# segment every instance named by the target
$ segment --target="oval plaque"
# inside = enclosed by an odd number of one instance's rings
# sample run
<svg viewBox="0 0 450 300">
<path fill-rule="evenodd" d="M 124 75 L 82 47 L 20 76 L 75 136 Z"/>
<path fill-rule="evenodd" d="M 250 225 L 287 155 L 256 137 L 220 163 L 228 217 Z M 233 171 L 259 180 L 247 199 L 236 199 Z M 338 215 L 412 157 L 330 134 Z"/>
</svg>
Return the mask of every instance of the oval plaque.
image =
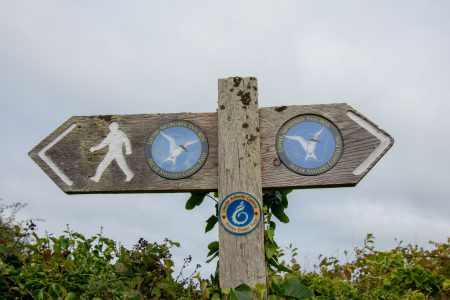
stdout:
<svg viewBox="0 0 450 300">
<path fill-rule="evenodd" d="M 146 161 L 150 168 L 158 175 L 167 179 L 183 179 L 191 176 L 200 170 L 206 161 L 208 154 L 208 144 L 206 136 L 200 128 L 195 124 L 191 122 L 183 120 L 179 120 L 165 123 L 158 129 L 152 132 L 145 146 L 145 155 Z"/>
<path fill-rule="evenodd" d="M 248 234 L 257 227 L 261 219 L 261 206 L 255 197 L 247 193 L 241 192 L 229 194 L 222 202 L 219 207 L 219 219 L 222 226 L 229 232 L 233 234 L 240 235 Z"/>
<path fill-rule="evenodd" d="M 327 172 L 335 166 L 341 157 L 343 152 L 343 139 L 337 127 L 329 120 L 321 116 L 313 114 L 304 114 L 293 118 L 284 123 L 277 133 L 276 142 L 276 147 L 279 158 L 285 166 L 294 172 L 303 175 L 318 175 Z"/>
</svg>

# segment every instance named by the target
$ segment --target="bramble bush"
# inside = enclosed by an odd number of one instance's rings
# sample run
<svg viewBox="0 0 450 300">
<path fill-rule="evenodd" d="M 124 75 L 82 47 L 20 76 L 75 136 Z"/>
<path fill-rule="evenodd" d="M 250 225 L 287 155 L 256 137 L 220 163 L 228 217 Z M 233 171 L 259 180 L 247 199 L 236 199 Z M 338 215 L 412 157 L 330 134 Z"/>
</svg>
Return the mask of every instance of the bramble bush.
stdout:
<svg viewBox="0 0 450 300">
<path fill-rule="evenodd" d="M 217 271 L 208 278 L 201 278 L 198 272 L 200 265 L 196 266 L 194 272 L 186 276 L 184 272 L 191 261 L 191 257 L 186 258 L 179 274 L 175 275 L 173 269 L 174 265 L 170 251 L 179 244 L 168 240 L 158 243 L 150 243 L 142 238 L 130 250 L 103 236 L 101 232 L 94 237 L 87 237 L 68 228 L 57 238 L 49 234 L 40 237 L 36 232 L 35 220 L 17 222 L 14 215 L 22 208 L 22 204 L 3 205 L 0 201 L 0 299 L 210 299 L 217 300 L 226 297 L 231 300 L 264 299 L 356 299 L 450 299 L 450 239 L 445 243 L 430 242 L 430 249 L 399 242 L 395 248 L 387 251 L 376 250 L 374 236 L 368 233 L 362 247 L 356 247 L 342 259 L 334 257 L 320 257 L 313 271 L 303 270 L 297 259 L 299 250 L 291 245 L 286 248 L 280 247 L 275 240 L 276 219 L 282 223 L 290 222 L 285 210 L 288 206 L 287 194 L 291 191 L 264 191 L 263 206 L 265 226 L 265 251 L 268 274 L 266 284 L 253 287 L 242 285 L 233 289 L 221 289 L 219 283 L 218 264 L 219 244 L 216 240 L 208 245 L 208 262 L 216 261 Z M 204 194 L 193 194 L 186 203 L 187 210 L 200 205 L 207 196 L 217 202 L 214 197 Z M 212 230 L 218 222 L 216 213 L 207 219 L 205 231 Z"/>
<path fill-rule="evenodd" d="M 1 214 L 0 223 L 0 299 L 153 299 L 190 299 L 197 294 L 193 287 L 192 278 L 182 279 L 177 281 L 173 279 L 173 263 L 170 252 L 173 247 L 179 247 L 178 243 L 167 240 L 160 244 L 148 242 L 142 238 L 129 250 L 100 234 L 88 238 L 67 228 L 63 235 L 56 237 L 50 235 L 38 236 L 35 231 L 36 226 L 32 220 L 22 223 L 14 222 L 14 214 L 24 205 L 15 204 L 7 206 L 2 205 L 0 210 Z M 7 211 L 12 212 L 9 217 L 4 216 Z"/>
</svg>

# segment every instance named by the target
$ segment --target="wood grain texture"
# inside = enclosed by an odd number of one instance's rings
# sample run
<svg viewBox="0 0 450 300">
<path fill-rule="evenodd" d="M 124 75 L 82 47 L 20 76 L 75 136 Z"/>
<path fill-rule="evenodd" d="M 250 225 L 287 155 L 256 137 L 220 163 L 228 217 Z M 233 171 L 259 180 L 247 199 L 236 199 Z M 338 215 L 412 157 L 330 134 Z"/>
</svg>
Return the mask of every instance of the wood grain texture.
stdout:
<svg viewBox="0 0 450 300">
<path fill-rule="evenodd" d="M 81 117 L 72 117 L 31 151 L 30 155 L 35 161 L 53 180 L 65 193 L 122 193 L 145 192 L 179 192 L 217 190 L 217 113 L 181 113 L 180 114 L 122 115 Z M 151 133 L 162 125 L 175 120 L 185 120 L 193 122 L 201 128 L 207 137 L 209 148 L 209 155 L 203 167 L 191 177 L 180 180 L 171 180 L 165 179 L 153 172 L 147 164 L 144 153 L 145 144 Z M 97 167 L 108 151 L 108 146 L 96 152 L 89 152 L 90 147 L 97 145 L 109 134 L 108 125 L 112 122 L 118 122 L 122 131 L 127 135 L 131 143 L 132 154 L 125 157 L 130 168 L 134 173 L 133 179 L 129 182 L 125 182 L 125 175 L 115 161 L 106 169 L 101 179 L 97 184 L 88 178 L 94 175 Z M 60 179 L 38 155 L 39 151 L 51 142 L 72 124 L 76 124 L 76 128 L 49 150 L 47 154 L 61 170 L 66 175 L 75 183 L 71 187 Z"/>
<path fill-rule="evenodd" d="M 235 192 L 245 192 L 254 196 L 262 204 L 262 197 L 259 120 L 257 92 L 257 82 L 255 78 L 245 78 L 235 77 L 219 80 L 219 105 L 218 118 L 219 124 L 218 128 L 219 144 L 218 148 L 219 154 L 219 179 L 218 183 L 219 195 L 219 203 L 228 195 Z M 222 288 L 234 288 L 242 283 L 254 286 L 259 283 L 265 283 L 264 225 L 261 221 L 257 228 L 248 234 L 240 236 L 228 233 L 221 225 L 219 229 L 220 283 Z"/>
<path fill-rule="evenodd" d="M 31 151 L 30 156 L 63 191 L 70 194 L 83 193 L 183 192 L 198 191 L 217 191 L 218 141 L 218 120 L 217 113 L 180 113 L 178 114 L 157 114 L 92 116 L 72 117 Z M 351 111 L 365 119 L 362 115 L 347 104 L 326 104 L 324 105 L 310 105 L 261 108 L 259 112 L 259 126 L 261 141 L 261 163 L 263 188 L 305 188 L 354 186 L 362 179 L 393 144 L 392 136 L 390 145 L 372 164 L 365 172 L 355 176 L 352 171 L 367 158 L 380 143 L 378 139 L 347 116 L 347 112 Z M 342 157 L 335 167 L 326 173 L 315 176 L 305 176 L 294 173 L 280 162 L 275 147 L 275 140 L 278 129 L 288 120 L 300 114 L 309 114 L 309 113 L 321 115 L 333 122 L 341 132 L 344 142 L 344 151 Z M 209 146 L 209 154 L 206 162 L 202 169 L 191 177 L 178 180 L 168 180 L 157 175 L 147 165 L 144 154 L 145 143 L 151 133 L 163 124 L 175 120 L 188 120 L 201 127 L 207 137 Z M 124 182 L 125 176 L 115 162 L 107 168 L 99 183 L 92 182 L 89 177 L 94 175 L 97 166 L 107 152 L 107 148 L 92 153 L 88 150 L 104 139 L 109 132 L 108 125 L 114 121 L 119 122 L 121 130 L 127 134 L 130 139 L 133 153 L 125 158 L 135 175 L 131 182 Z M 68 185 L 38 156 L 39 152 L 73 124 L 77 124 L 75 128 L 45 153 L 73 183 L 72 187 Z M 387 134 L 371 122 L 366 119 L 380 131 Z"/>
<path fill-rule="evenodd" d="M 340 104 L 311 105 L 293 106 L 272 107 L 260 109 L 262 170 L 263 188 L 313 188 L 326 187 L 355 186 L 391 147 L 394 141 L 389 135 L 364 117 L 350 106 L 344 103 Z M 341 133 L 344 141 L 344 149 L 342 157 L 336 165 L 330 170 L 325 173 L 315 176 L 307 176 L 297 174 L 291 171 L 281 163 L 275 150 L 276 136 L 279 128 L 286 122 L 292 118 L 302 114 L 315 114 L 323 116 L 335 124 Z M 363 162 L 375 149 L 380 144 L 380 140 L 370 133 L 347 116 L 347 111 L 351 111 L 363 118 L 380 131 L 390 138 L 390 144 L 384 151 L 370 166 L 365 172 L 359 175 L 354 175 L 353 172 L 357 166 Z"/>
</svg>

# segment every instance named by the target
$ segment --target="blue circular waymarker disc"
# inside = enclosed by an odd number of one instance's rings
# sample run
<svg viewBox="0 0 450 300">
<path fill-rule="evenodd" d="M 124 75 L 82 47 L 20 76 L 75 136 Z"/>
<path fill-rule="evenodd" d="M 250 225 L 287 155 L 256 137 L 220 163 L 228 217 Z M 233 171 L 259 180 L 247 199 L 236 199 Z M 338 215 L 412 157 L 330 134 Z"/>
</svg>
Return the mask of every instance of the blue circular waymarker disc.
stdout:
<svg viewBox="0 0 450 300">
<path fill-rule="evenodd" d="M 152 132 L 145 146 L 145 154 L 146 162 L 153 171 L 160 176 L 167 179 L 183 179 L 191 176 L 201 169 L 207 158 L 208 154 L 208 144 L 206 136 L 200 128 L 192 122 L 181 120 L 169 122 L 163 125 L 158 129 Z"/>
<path fill-rule="evenodd" d="M 307 114 L 297 116 L 284 123 L 278 132 L 276 140 L 276 147 L 279 158 L 287 168 L 301 175 L 318 175 L 327 172 L 335 166 L 341 157 L 343 152 L 343 139 L 337 127 L 330 121 L 322 116 L 311 114 Z"/>
<path fill-rule="evenodd" d="M 229 195 L 222 201 L 219 207 L 219 216 L 220 224 L 229 232 L 233 234 L 240 235 L 247 234 L 254 230 L 258 225 L 262 217 L 261 207 L 257 199 L 248 193 L 241 192 L 237 192 Z"/>
</svg>

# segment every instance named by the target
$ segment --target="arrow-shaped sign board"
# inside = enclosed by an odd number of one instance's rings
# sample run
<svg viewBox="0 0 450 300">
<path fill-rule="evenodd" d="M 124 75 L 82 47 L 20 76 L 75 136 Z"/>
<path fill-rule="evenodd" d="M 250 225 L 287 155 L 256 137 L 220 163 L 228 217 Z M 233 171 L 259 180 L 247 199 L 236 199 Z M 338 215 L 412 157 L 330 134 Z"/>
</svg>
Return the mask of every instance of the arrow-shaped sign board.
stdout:
<svg viewBox="0 0 450 300">
<path fill-rule="evenodd" d="M 72 194 L 81 193 L 92 193 L 173 192 L 217 191 L 219 196 L 217 214 L 221 226 L 219 230 L 220 284 L 221 288 L 233 288 L 243 283 L 253 286 L 259 283 L 265 284 L 264 235 L 262 189 L 301 188 L 355 186 L 394 143 L 391 137 L 347 104 L 284 106 L 258 109 L 256 77 L 219 79 L 219 105 L 217 113 L 195 113 L 72 117 L 32 150 L 30 155 L 64 192 Z"/>
<path fill-rule="evenodd" d="M 63 191 L 70 194 L 85 193 L 108 193 L 217 191 L 218 184 L 218 113 L 181 113 L 177 114 L 155 114 L 72 117 L 63 124 L 33 149 L 29 154 L 33 159 Z M 327 104 L 260 108 L 259 113 L 259 128 L 248 128 L 250 132 L 256 132 L 260 134 L 261 158 L 253 163 L 261 165 L 262 188 L 299 188 L 355 186 L 394 143 L 392 137 L 347 104 Z M 242 137 L 241 143 L 252 143 L 257 137 L 249 133 Z M 252 123 L 242 119 L 241 126 L 245 129 Z"/>
</svg>

